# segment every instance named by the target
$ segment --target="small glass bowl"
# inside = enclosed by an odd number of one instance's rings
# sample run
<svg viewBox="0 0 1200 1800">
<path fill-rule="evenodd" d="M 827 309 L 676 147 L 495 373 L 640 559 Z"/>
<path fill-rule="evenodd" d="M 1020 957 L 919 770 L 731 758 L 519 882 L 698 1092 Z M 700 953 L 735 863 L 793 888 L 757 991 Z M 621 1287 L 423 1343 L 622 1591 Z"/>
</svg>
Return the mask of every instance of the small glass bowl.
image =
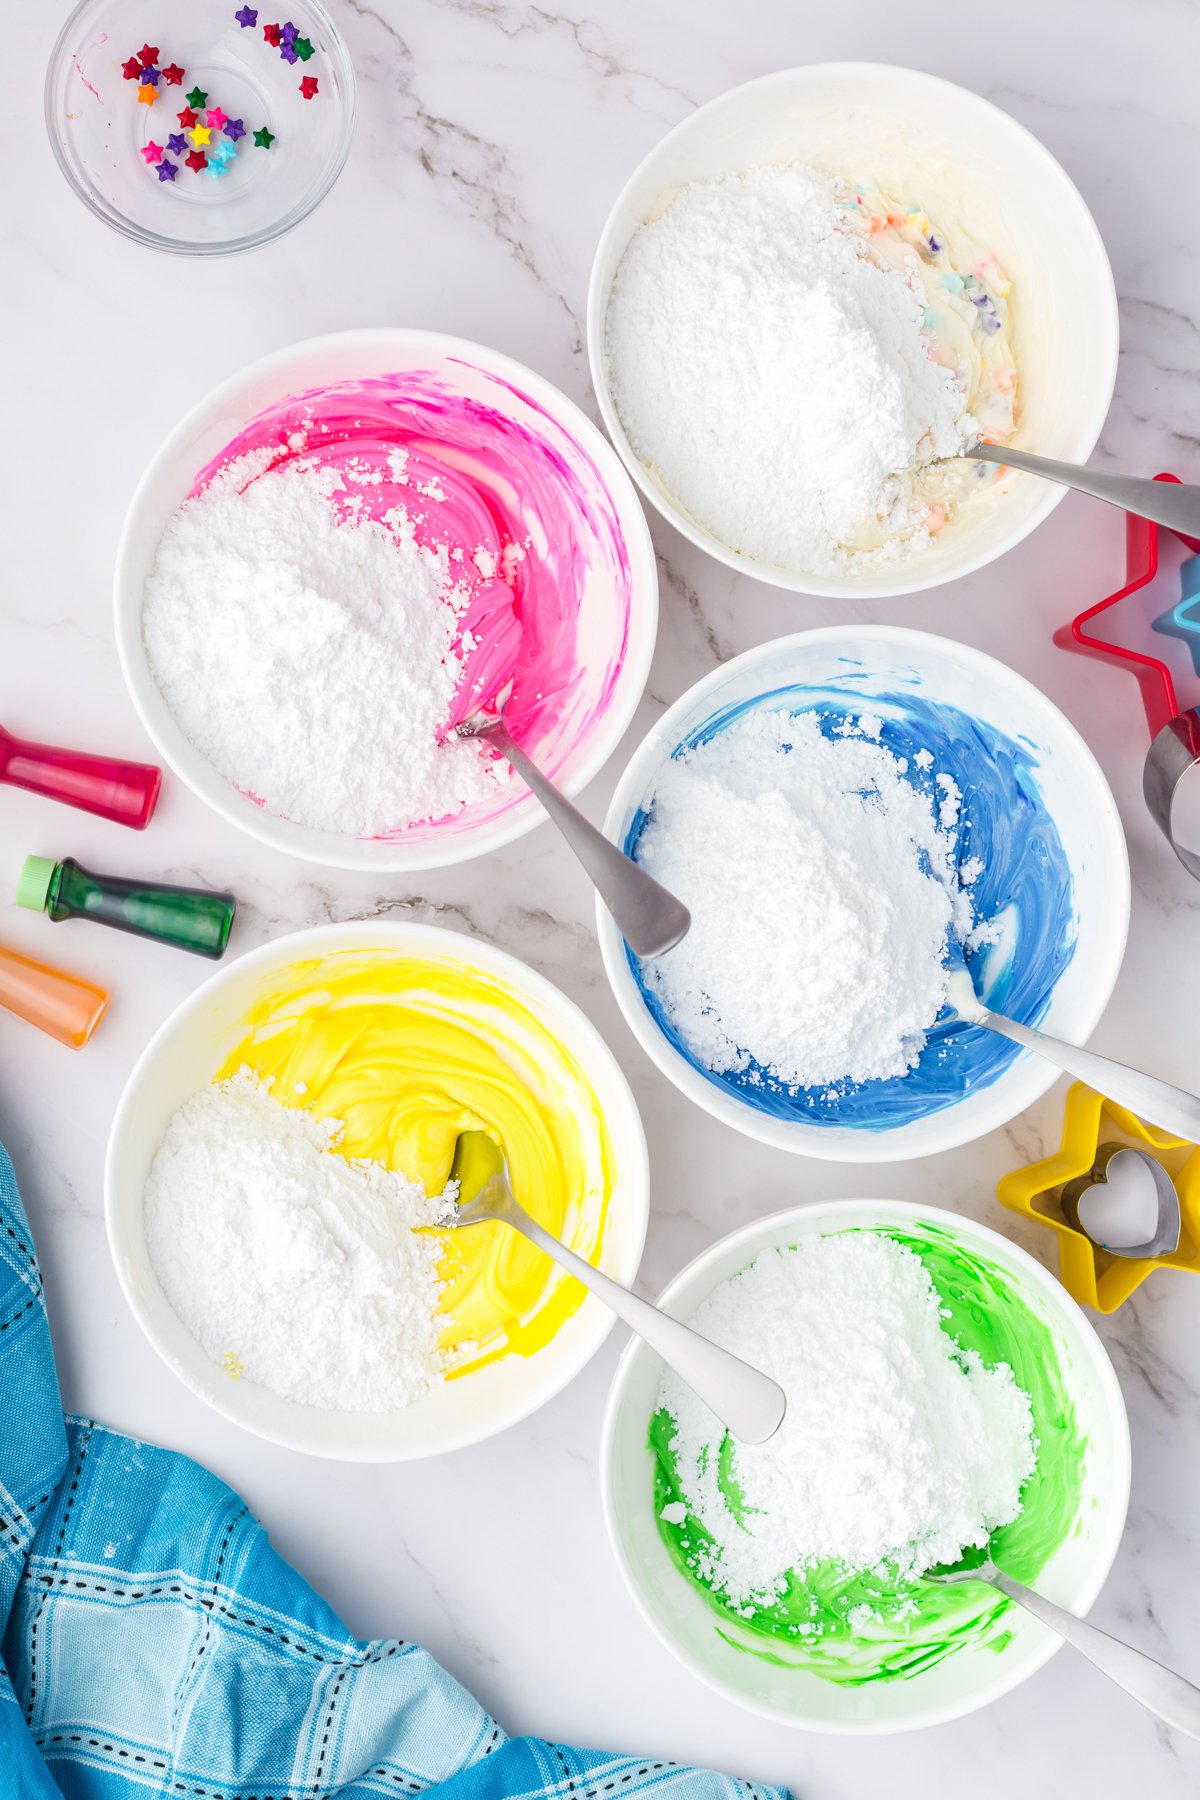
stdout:
<svg viewBox="0 0 1200 1800">
<path fill-rule="evenodd" d="M 277 27 L 290 24 L 312 52 L 291 62 L 263 36 L 278 16 L 273 1 L 243 9 L 236 0 L 189 0 L 183 8 L 166 0 L 81 0 L 56 40 L 44 87 L 46 119 L 53 151 L 68 181 L 92 212 L 126 236 L 156 249 L 191 255 L 213 255 L 251 249 L 280 236 L 309 214 L 329 191 L 345 164 L 353 132 L 355 97 L 354 73 L 343 39 L 317 0 L 286 0 Z M 204 127 L 207 108 L 216 108 L 244 127 L 240 137 L 212 127 L 210 143 L 198 143 L 176 116 L 197 86 L 207 95 L 196 122 Z M 140 62 L 143 46 L 158 50 L 157 81 L 125 77 L 123 63 Z M 214 174 L 212 151 L 218 143 L 228 147 L 222 169 Z M 317 78 L 317 94 L 306 99 L 299 85 L 306 76 Z M 189 168 L 185 157 L 196 150 L 207 157 L 208 167 Z M 170 64 L 185 72 L 174 84 L 162 72 Z M 253 134 L 265 127 L 275 141 L 257 145 Z M 164 156 L 147 161 L 142 149 L 160 146 Z M 254 24 L 241 25 L 237 12 L 257 12 Z M 153 103 L 138 101 L 141 87 L 154 91 Z M 174 168 L 173 178 L 159 178 L 163 160 Z M 183 148 L 168 149 L 171 134 L 185 139 Z"/>
</svg>

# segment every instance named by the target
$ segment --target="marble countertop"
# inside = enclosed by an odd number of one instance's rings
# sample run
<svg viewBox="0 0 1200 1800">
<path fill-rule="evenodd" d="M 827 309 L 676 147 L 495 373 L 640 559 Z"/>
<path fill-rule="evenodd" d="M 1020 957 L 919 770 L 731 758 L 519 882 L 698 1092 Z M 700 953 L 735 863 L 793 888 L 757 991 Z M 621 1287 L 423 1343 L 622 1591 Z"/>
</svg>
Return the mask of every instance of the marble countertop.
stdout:
<svg viewBox="0 0 1200 1800">
<path fill-rule="evenodd" d="M 918 64 L 986 94 L 1039 134 L 1081 188 L 1106 239 L 1120 289 L 1123 349 L 1116 397 L 1096 460 L 1118 468 L 1200 474 L 1200 252 L 1177 199 L 1200 155 L 1194 84 L 1200 16 L 1182 0 L 1099 0 L 1091 11 L 1013 0 L 997 18 L 924 0 L 823 9 L 765 0 L 730 7 L 675 0 L 607 0 L 592 12 L 487 0 L 330 0 L 359 72 L 361 114 L 349 165 L 326 205 L 291 236 L 252 256 L 204 265 L 151 255 L 87 216 L 53 165 L 40 115 L 40 77 L 62 7 L 24 7 L 4 33 L 13 82 L 0 123 L 9 178 L 5 291 L 7 571 L 0 611 L 0 718 L 51 739 L 151 755 L 121 681 L 109 620 L 115 538 L 132 489 L 158 440 L 213 383 L 281 343 L 331 329 L 387 323 L 433 326 L 488 342 L 536 367 L 594 412 L 581 333 L 590 253 L 613 197 L 636 162 L 665 130 L 726 86 L 795 62 L 862 57 Z M 125 1076 L 148 1035 L 208 969 L 199 961 L 81 926 L 65 930 L 5 907 L 2 939 L 111 982 L 116 997 L 101 1035 L 79 1058 L 0 1015 L 0 1137 L 12 1152 L 42 1258 L 66 1404 L 201 1458 L 242 1491 L 281 1549 L 330 1598 L 357 1634 L 419 1638 L 509 1729 L 704 1762 L 821 1800 L 1068 1794 L 1190 1796 L 1200 1780 L 1200 1747 L 1169 1735 L 1069 1651 L 986 1713 L 915 1736 L 856 1741 L 808 1735 L 759 1721 L 697 1685 L 641 1623 L 605 1544 L 596 1479 L 598 1427 L 620 1333 L 569 1390 L 523 1426 L 471 1451 L 396 1469 L 336 1466 L 269 1447 L 213 1415 L 160 1364 L 125 1307 L 105 1248 L 101 1185 L 106 1131 Z M 1065 1083 L 1008 1128 L 956 1152 L 880 1170 L 806 1162 L 753 1144 L 705 1117 L 655 1073 L 618 1016 L 595 946 L 588 889 L 545 827 L 483 865 L 405 881 L 337 875 L 284 860 L 220 823 L 172 779 L 145 839 L 0 788 L 0 882 L 33 850 L 231 887 L 242 899 L 233 950 L 327 919 L 395 917 L 439 922 L 514 950 L 566 989 L 605 1034 L 632 1080 L 650 1138 L 655 1207 L 642 1275 L 649 1291 L 734 1224 L 802 1198 L 884 1194 L 952 1206 L 1011 1232 L 1047 1258 L 1046 1234 L 1019 1231 L 993 1198 L 996 1177 L 1056 1143 Z M 841 617 L 883 619 L 951 634 L 996 654 L 1036 682 L 1085 733 L 1114 787 L 1129 839 L 1134 890 L 1130 950 L 1094 1046 L 1193 1087 L 1200 992 L 1200 892 L 1155 833 L 1139 794 L 1145 729 L 1133 681 L 1052 646 L 1054 625 L 1115 585 L 1123 563 L 1121 518 L 1071 495 L 1044 526 L 1002 561 L 949 589 L 867 607 L 791 597 L 717 567 L 655 519 L 663 618 L 649 690 L 626 744 L 586 797 L 598 818 L 627 752 L 668 701 L 721 660 L 772 635 Z M 1129 1530 L 1093 1617 L 1200 1677 L 1195 1479 L 1200 1465 L 1200 1285 L 1164 1273 L 1100 1326 L 1127 1399 L 1135 1448 Z"/>
</svg>

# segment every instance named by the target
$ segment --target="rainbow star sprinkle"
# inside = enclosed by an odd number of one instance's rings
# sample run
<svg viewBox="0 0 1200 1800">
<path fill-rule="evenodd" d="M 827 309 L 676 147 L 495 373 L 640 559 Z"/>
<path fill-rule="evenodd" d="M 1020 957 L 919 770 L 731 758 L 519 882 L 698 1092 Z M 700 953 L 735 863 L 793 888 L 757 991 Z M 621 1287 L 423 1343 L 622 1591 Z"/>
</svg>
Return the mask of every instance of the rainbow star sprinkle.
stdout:
<svg viewBox="0 0 1200 1800">
<path fill-rule="evenodd" d="M 243 118 L 231 118 L 219 104 L 208 105 L 209 93 L 197 84 L 184 97 L 186 102 L 176 115 L 180 129 L 169 132 L 165 145 L 151 139 L 138 152 L 160 182 L 175 182 L 184 168 L 198 174 L 206 171 L 215 179 L 227 171 L 238 153 L 239 140 L 250 138 Z M 152 107 L 164 89 L 173 86 L 182 88 L 186 68 L 174 62 L 158 65 L 159 48 L 146 43 L 120 66 L 125 79 L 137 82 L 137 101 Z M 314 51 L 310 41 L 299 36 L 296 25 L 290 22 L 263 26 L 264 38 L 278 46 L 288 61 L 307 61 Z M 243 4 L 233 16 L 243 30 L 257 25 L 259 14 L 256 8 Z M 252 133 L 254 145 L 267 150 L 277 140 L 266 124 Z M 307 76 L 300 89 L 316 91 L 316 80 Z"/>
</svg>

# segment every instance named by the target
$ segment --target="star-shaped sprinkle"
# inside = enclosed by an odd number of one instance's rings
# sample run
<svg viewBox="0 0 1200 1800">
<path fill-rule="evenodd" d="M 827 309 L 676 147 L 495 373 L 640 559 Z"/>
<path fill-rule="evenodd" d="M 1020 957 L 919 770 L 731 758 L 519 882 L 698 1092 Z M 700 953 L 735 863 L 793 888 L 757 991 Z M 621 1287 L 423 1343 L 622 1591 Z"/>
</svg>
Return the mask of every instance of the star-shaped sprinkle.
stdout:
<svg viewBox="0 0 1200 1800">
<path fill-rule="evenodd" d="M 289 20 L 282 26 L 281 35 L 282 41 L 291 44 L 296 37 L 298 32 L 298 28 L 293 22 Z"/>
<path fill-rule="evenodd" d="M 157 166 L 157 175 L 160 182 L 176 180 L 176 165 L 164 158 Z"/>
<path fill-rule="evenodd" d="M 226 170 L 226 165 L 223 159 L 213 157 L 209 159 L 208 170 L 209 175 L 214 178 L 218 178 L 224 174 Z"/>
<path fill-rule="evenodd" d="M 147 66 L 142 69 L 141 74 L 142 82 L 152 85 L 157 86 L 160 79 L 160 70 L 154 66 Z"/>
<path fill-rule="evenodd" d="M 269 149 L 275 138 L 276 134 L 272 134 L 266 126 L 253 132 L 253 138 L 256 146 Z"/>
<path fill-rule="evenodd" d="M 314 53 L 314 48 L 310 40 L 304 37 L 298 36 L 294 40 L 293 47 L 299 59 L 306 62 Z"/>
<path fill-rule="evenodd" d="M 263 26 L 263 35 L 266 42 L 273 47 L 279 47 L 281 35 L 280 26 L 276 23 Z"/>
<path fill-rule="evenodd" d="M 298 56 L 293 44 L 288 41 L 280 45 L 280 57 L 292 66 L 297 62 Z"/>
<path fill-rule="evenodd" d="M 140 65 L 144 67 L 157 64 L 159 56 L 159 47 L 152 47 L 145 43 L 138 54 Z"/>
<path fill-rule="evenodd" d="M 189 129 L 197 123 L 197 114 L 189 105 L 177 113 L 178 123 L 185 129 Z"/>
<path fill-rule="evenodd" d="M 129 80 L 140 80 L 141 65 L 137 57 L 133 56 L 126 60 L 121 66 L 124 79 Z"/>
<path fill-rule="evenodd" d="M 197 109 L 203 109 L 207 103 L 208 96 L 206 91 L 197 86 L 192 89 L 186 96 L 188 106 Z"/>
<path fill-rule="evenodd" d="M 167 141 L 167 148 L 173 155 L 182 155 L 187 148 L 185 136 L 181 133 L 171 133 Z"/>
<path fill-rule="evenodd" d="M 256 26 L 258 16 L 257 11 L 244 4 L 234 15 L 235 19 L 243 29 Z"/>
<path fill-rule="evenodd" d="M 162 78 L 169 85 L 181 85 L 185 72 L 184 68 L 174 63 L 170 63 L 162 68 Z"/>
<path fill-rule="evenodd" d="M 313 98 L 318 92 L 318 79 L 313 76 L 304 76 L 299 85 L 299 91 L 306 100 Z"/>
<path fill-rule="evenodd" d="M 219 107 L 209 107 L 206 112 L 206 122 L 209 127 L 220 129 L 227 123 L 228 115 Z"/>
<path fill-rule="evenodd" d="M 156 87 L 150 84 L 140 84 L 137 91 L 137 99 L 139 103 L 151 106 L 156 102 L 158 95 Z"/>
<path fill-rule="evenodd" d="M 229 119 L 223 128 L 226 137 L 235 143 L 245 135 L 245 128 L 242 119 Z"/>
<path fill-rule="evenodd" d="M 151 140 L 141 148 L 141 153 L 147 164 L 153 164 L 161 161 L 163 154 L 163 146 Z"/>
<path fill-rule="evenodd" d="M 212 134 L 211 127 L 197 123 L 192 129 L 192 142 L 194 146 L 205 146 L 209 144 Z"/>
<path fill-rule="evenodd" d="M 189 168 L 197 172 L 202 171 L 207 165 L 208 159 L 202 151 L 192 150 L 185 159 Z"/>
</svg>

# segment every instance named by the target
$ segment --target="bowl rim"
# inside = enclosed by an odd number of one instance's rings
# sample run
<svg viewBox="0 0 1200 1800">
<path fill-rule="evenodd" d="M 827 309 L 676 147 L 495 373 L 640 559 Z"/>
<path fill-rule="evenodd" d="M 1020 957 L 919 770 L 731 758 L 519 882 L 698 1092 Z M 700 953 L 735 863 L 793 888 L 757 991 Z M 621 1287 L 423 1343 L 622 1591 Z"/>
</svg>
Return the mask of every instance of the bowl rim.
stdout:
<svg viewBox="0 0 1200 1800">
<path fill-rule="evenodd" d="M 723 91 L 694 110 L 659 139 L 633 169 L 613 203 L 597 242 L 589 277 L 586 308 L 586 339 L 591 379 L 603 423 L 623 463 L 643 495 L 663 519 L 691 543 L 728 568 L 790 593 L 844 600 L 890 599 L 947 585 L 978 571 L 1017 546 L 1060 505 L 1068 490 L 1050 482 L 1022 524 L 1014 527 L 992 547 L 975 553 L 949 571 L 893 581 L 851 583 L 767 565 L 728 546 L 696 520 L 653 479 L 633 450 L 611 396 L 604 335 L 611 282 L 602 280 L 602 270 L 620 239 L 618 262 L 632 236 L 618 224 L 635 191 L 669 147 L 703 132 L 708 119 L 739 96 L 755 92 L 767 105 L 776 93 L 804 81 L 816 91 L 825 81 L 853 76 L 881 77 L 927 95 L 934 104 L 938 95 L 951 92 L 996 119 L 1043 161 L 1050 178 L 1061 181 L 1068 203 L 1075 206 L 1077 228 L 1094 252 L 1104 277 L 1093 290 L 1097 320 L 1106 341 L 1106 354 L 1095 357 L 1094 406 L 1084 426 L 1063 453 L 1069 460 L 1086 463 L 1098 442 L 1115 393 L 1120 348 L 1118 295 L 1111 265 L 1100 230 L 1077 185 L 1045 144 L 1014 116 L 968 87 L 908 65 L 869 61 L 846 60 L 797 65 L 773 71 Z"/>
<path fill-rule="evenodd" d="M 874 1164 L 903 1161 L 936 1154 L 974 1142 L 1035 1104 L 1061 1076 L 1059 1068 L 1025 1050 L 982 1092 L 995 1100 L 1013 1069 L 1029 1071 L 1022 1097 L 989 1110 L 996 1114 L 978 1127 L 963 1119 L 957 1102 L 917 1121 L 876 1130 L 814 1126 L 761 1113 L 690 1066 L 668 1042 L 642 1000 L 628 968 L 625 943 L 598 895 L 595 908 L 597 934 L 606 975 L 626 1023 L 655 1066 L 679 1091 L 719 1121 L 764 1144 L 823 1161 Z M 906 626 L 847 623 L 816 627 L 765 641 L 725 662 L 688 688 L 658 719 L 635 748 L 617 782 L 602 828 L 612 842 L 621 843 L 625 811 L 647 791 L 650 775 L 668 759 L 679 740 L 679 721 L 723 688 L 732 676 L 805 644 L 842 642 L 850 653 L 863 638 L 909 647 L 915 664 L 926 646 L 982 668 L 1012 690 L 1022 690 L 1053 715 L 1078 756 L 1080 769 L 1090 778 L 1112 823 L 1113 879 L 1119 890 L 1111 981 L 1093 986 L 1076 1035 L 1085 1044 L 1102 1017 L 1119 977 L 1128 937 L 1132 896 L 1128 849 L 1115 800 L 1095 754 L 1071 721 L 1033 682 L 991 654 L 957 640 Z M 930 1126 L 936 1120 L 941 1126 L 933 1142 L 909 1143 L 903 1135 L 915 1124 Z"/>
<path fill-rule="evenodd" d="M 190 257 L 240 254 L 270 243 L 300 224 L 326 199 L 344 169 L 353 142 L 357 108 L 357 83 L 353 63 L 342 33 L 320 0 L 304 0 L 329 40 L 331 54 L 337 59 L 340 90 L 344 96 L 339 138 L 319 178 L 301 200 L 269 227 L 207 244 L 172 237 L 141 227 L 115 208 L 106 206 L 92 186 L 84 184 L 74 160 L 68 155 L 60 133 L 56 86 L 74 31 L 87 11 L 100 12 L 104 0 L 78 0 L 57 34 L 49 56 L 43 87 L 43 116 L 55 161 L 69 186 L 92 215 L 128 239 L 159 252 Z"/>
<path fill-rule="evenodd" d="M 122 1294 L 142 1334 L 165 1367 L 214 1412 L 255 1436 L 292 1450 L 338 1462 L 372 1464 L 402 1463 L 446 1454 L 481 1443 L 523 1421 L 555 1398 L 592 1360 L 616 1324 L 616 1314 L 595 1300 L 589 1326 L 573 1354 L 550 1366 L 545 1384 L 535 1393 L 505 1408 L 494 1408 L 483 1429 L 464 1428 L 433 1445 L 378 1449 L 315 1446 L 303 1431 L 282 1423 L 276 1430 L 246 1417 L 236 1402 L 237 1383 L 211 1384 L 210 1390 L 174 1357 L 158 1335 L 150 1306 L 131 1277 L 127 1259 L 133 1249 L 145 1254 L 144 1221 L 133 1239 L 117 1215 L 117 1194 L 124 1177 L 123 1139 L 139 1106 L 146 1077 L 165 1044 L 204 1012 L 218 989 L 249 973 L 355 949 L 408 950 L 428 960 L 473 962 L 512 988 L 523 1001 L 546 999 L 569 1019 L 586 1074 L 598 1063 L 628 1102 L 629 1151 L 621 1169 L 623 1198 L 620 1265 L 613 1278 L 631 1286 L 641 1263 L 650 1217 L 650 1170 L 644 1124 L 632 1088 L 600 1031 L 577 1004 L 546 976 L 506 950 L 464 932 L 409 920 L 355 920 L 312 926 L 271 939 L 216 970 L 174 1006 L 149 1039 L 128 1074 L 112 1116 L 105 1149 L 103 1176 L 105 1236 Z M 282 1402 L 293 1407 L 297 1417 L 320 1410 Z M 589 1295 L 575 1318 L 593 1303 Z M 209 1361 L 197 1344 L 197 1358 Z"/>
<path fill-rule="evenodd" d="M 252 805 L 213 769 L 213 793 L 199 788 L 186 765 L 200 755 L 171 717 L 169 731 L 162 731 L 149 703 L 162 697 L 147 663 L 141 632 L 142 589 L 134 584 L 130 569 L 135 543 L 144 537 L 150 495 L 165 462 L 183 451 L 210 414 L 232 403 L 248 385 L 283 372 L 306 357 L 359 347 L 390 349 L 411 368 L 413 351 L 462 362 L 529 396 L 594 462 L 617 516 L 630 566 L 630 604 L 625 648 L 618 669 L 613 701 L 585 742 L 576 768 L 556 785 L 572 798 L 594 779 L 618 747 L 634 717 L 648 680 L 657 638 L 659 599 L 657 565 L 648 521 L 630 478 L 610 442 L 574 401 L 543 376 L 503 352 L 452 334 L 418 326 L 357 327 L 298 340 L 246 364 L 212 388 L 184 415 L 155 449 L 134 489 L 122 523 L 114 564 L 113 607 L 118 658 L 125 684 L 143 726 L 159 754 L 188 790 L 226 821 L 275 850 L 317 866 L 384 874 L 415 874 L 464 863 L 513 843 L 540 824 L 545 816 L 532 793 L 526 793 L 501 819 L 422 846 L 415 857 L 400 837 L 382 849 L 378 841 L 324 832 L 329 848 L 297 847 L 290 841 L 291 823 Z"/>
<path fill-rule="evenodd" d="M 671 1279 L 655 1301 L 674 1315 L 679 1292 L 730 1251 L 746 1249 L 748 1256 L 779 1241 L 798 1220 L 822 1213 L 840 1221 L 884 1215 L 915 1222 L 928 1221 L 975 1238 L 1011 1259 L 1078 1329 L 1107 1402 L 1114 1439 L 1114 1465 L 1110 1489 L 1121 1496 L 1110 1529 L 1074 1604 L 1082 1616 L 1091 1609 L 1111 1571 L 1125 1532 L 1131 1488 L 1132 1450 L 1128 1413 L 1115 1369 L 1095 1326 L 1047 1268 L 1015 1241 L 970 1216 L 941 1207 L 894 1199 L 847 1198 L 812 1201 L 784 1208 L 743 1225 L 705 1248 Z M 802 1717 L 742 1693 L 696 1663 L 655 1616 L 632 1571 L 622 1541 L 613 1484 L 616 1433 L 629 1386 L 642 1358 L 656 1359 L 656 1352 L 634 1336 L 623 1350 L 609 1390 L 601 1426 L 599 1470 L 600 1496 L 608 1542 L 625 1586 L 643 1620 L 680 1665 L 711 1690 L 750 1713 L 791 1728 L 839 1736 L 889 1736 L 949 1722 L 982 1709 L 1036 1675 L 1065 1643 L 1047 1628 L 1045 1645 L 1030 1652 L 1028 1664 L 1019 1674 L 987 1683 L 978 1698 L 930 1707 L 913 1719 L 828 1721 Z"/>
</svg>

